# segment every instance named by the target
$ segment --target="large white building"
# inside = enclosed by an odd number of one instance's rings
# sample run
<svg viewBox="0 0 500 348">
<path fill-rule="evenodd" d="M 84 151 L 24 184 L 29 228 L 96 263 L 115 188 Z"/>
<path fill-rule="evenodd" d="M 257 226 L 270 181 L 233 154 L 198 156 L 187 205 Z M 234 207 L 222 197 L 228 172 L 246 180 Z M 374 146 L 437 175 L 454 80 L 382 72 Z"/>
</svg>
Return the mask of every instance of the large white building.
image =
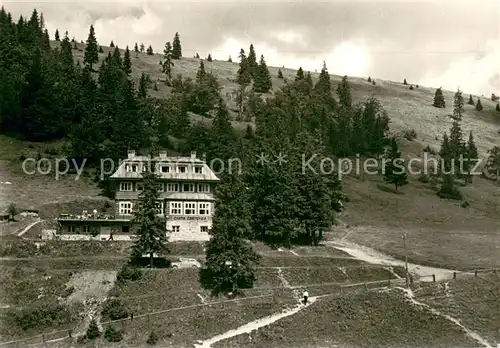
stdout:
<svg viewBox="0 0 500 348">
<path fill-rule="evenodd" d="M 106 216 L 94 213 L 72 216 L 65 214 L 58 219 L 60 225 L 59 232 L 65 239 L 82 238 L 92 235 L 94 239 L 104 240 L 114 236 L 114 240 L 134 238 L 131 223 L 138 199 L 143 189 L 142 178 L 141 174 L 150 166 L 151 170 L 157 175 L 159 187 L 159 199 L 157 205 L 157 214 L 166 217 L 166 231 L 170 232 L 170 241 L 189 240 L 205 241 L 209 239 L 208 232 L 212 225 L 212 216 L 214 209 L 214 188 L 219 179 L 204 161 L 196 157 L 196 153 L 192 152 L 190 157 L 178 157 L 168 156 L 166 152 L 160 152 L 159 156 L 154 157 L 137 155 L 135 151 L 129 151 L 128 158 L 122 161 L 117 169 L 110 178 L 116 185 L 115 208 L 114 216 Z"/>
</svg>

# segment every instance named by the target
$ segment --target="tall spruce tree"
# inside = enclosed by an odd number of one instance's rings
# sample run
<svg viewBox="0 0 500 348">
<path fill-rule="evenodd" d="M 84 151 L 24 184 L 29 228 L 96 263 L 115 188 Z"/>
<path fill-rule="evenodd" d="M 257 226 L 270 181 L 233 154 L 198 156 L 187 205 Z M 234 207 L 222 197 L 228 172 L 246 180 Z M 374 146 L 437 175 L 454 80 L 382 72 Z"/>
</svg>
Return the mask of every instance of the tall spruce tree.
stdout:
<svg viewBox="0 0 500 348">
<path fill-rule="evenodd" d="M 303 80 L 305 77 L 304 78 L 304 73 L 302 67 L 298 67 L 300 68 L 298 69 L 295 77 L 295 81 Z"/>
<path fill-rule="evenodd" d="M 170 42 L 166 42 L 163 54 L 164 53 L 162 65 L 162 73 L 166 73 L 166 80 L 167 84 L 172 78 L 172 69 L 171 69 L 174 64 L 172 61 L 173 57 L 173 55 L 172 46 Z"/>
<path fill-rule="evenodd" d="M 158 215 L 161 213 L 157 180 L 156 175 L 148 170 L 142 173 L 143 185 L 143 190 L 139 196 L 138 206 L 134 211 L 134 217 L 132 221 L 137 238 L 133 246 L 133 256 L 140 257 L 144 254 L 148 254 L 150 261 L 150 267 L 154 267 L 154 253 L 158 254 L 167 251 L 167 245 L 168 239 L 165 228 L 166 224 Z"/>
<path fill-rule="evenodd" d="M 112 41 L 114 40 L 112 40 L 109 45 L 110 48 L 114 48 L 115 46 L 114 42 Z"/>
<path fill-rule="evenodd" d="M 283 74 L 281 70 L 282 69 L 278 69 L 277 77 L 280 79 L 283 79 Z"/>
<path fill-rule="evenodd" d="M 60 38 L 58 29 L 56 29 L 55 34 L 55 41 L 60 41 Z"/>
<path fill-rule="evenodd" d="M 441 175 L 443 179 L 441 186 L 437 194 L 440 198 L 455 199 L 461 199 L 461 195 L 459 191 L 455 186 L 453 172 L 454 172 L 453 155 L 453 150 L 450 145 L 447 133 L 444 133 L 443 140 L 439 154 L 441 159 L 440 168 Z"/>
<path fill-rule="evenodd" d="M 407 85 L 408 84 L 406 80 L 406 77 L 403 82 L 404 85 Z"/>
<path fill-rule="evenodd" d="M 251 78 L 252 78 L 248 68 L 248 63 L 247 58 L 243 49 L 241 49 L 240 52 L 239 56 L 240 60 L 239 67 L 237 74 L 237 81 L 239 85 L 246 86 L 251 83 Z"/>
<path fill-rule="evenodd" d="M 135 53 L 139 53 L 139 48 L 137 42 L 134 44 L 134 51 Z"/>
<path fill-rule="evenodd" d="M 459 121 L 454 120 L 450 129 L 449 144 L 450 149 L 451 153 L 451 159 L 453 160 L 453 164 L 452 168 L 454 173 L 454 176 L 458 178 L 462 178 L 464 174 L 461 169 L 464 165 L 466 157 L 466 145 L 463 139 L 463 133 Z"/>
<path fill-rule="evenodd" d="M 209 62 L 212 62 L 213 60 L 211 54 L 209 53 L 206 60 Z"/>
<path fill-rule="evenodd" d="M 442 88 L 441 87 L 436 90 L 433 103 L 433 106 L 439 108 L 444 108 L 446 104 L 445 103 L 444 96 L 442 90 Z"/>
<path fill-rule="evenodd" d="M 98 56 L 98 51 L 97 42 L 93 25 L 91 25 L 89 31 L 88 40 L 87 38 L 84 56 L 84 64 L 89 67 L 89 68 L 92 72 L 92 66 L 99 61 Z"/>
<path fill-rule="evenodd" d="M 232 60 L 231 55 L 229 55 L 228 62 L 232 63 Z"/>
<path fill-rule="evenodd" d="M 348 78 L 346 74 L 342 79 L 341 83 L 338 85 L 337 89 L 337 93 L 339 97 L 339 101 L 340 105 L 348 109 L 352 109 L 352 101 L 351 88 L 348 82 Z"/>
<path fill-rule="evenodd" d="M 469 97 L 468 104 L 471 105 L 475 105 L 474 101 L 473 100 L 472 95 L 469 95 Z"/>
<path fill-rule="evenodd" d="M 485 166 L 486 172 L 494 177 L 495 177 L 497 182 L 500 182 L 500 148 L 499 146 L 495 146 L 487 152 L 489 155 Z"/>
<path fill-rule="evenodd" d="M 313 83 L 311 73 L 308 71 L 306 75 L 305 80 L 310 86 L 311 88 L 313 87 Z"/>
<path fill-rule="evenodd" d="M 128 46 L 126 46 L 126 49 L 124 54 L 123 65 L 124 72 L 125 72 L 128 77 L 132 72 L 132 65 L 131 61 L 130 52 Z"/>
<path fill-rule="evenodd" d="M 178 32 L 176 32 L 173 40 L 172 47 L 172 59 L 179 59 L 182 57 L 182 53 L 181 44 Z"/>
<path fill-rule="evenodd" d="M 466 182 L 471 183 L 472 183 L 472 175 L 471 170 L 476 167 L 479 158 L 478 151 L 478 150 L 475 144 L 473 136 L 472 131 L 470 131 L 469 136 L 468 143 L 467 141 L 466 156 L 465 168 L 467 171 L 467 178 Z"/>
<path fill-rule="evenodd" d="M 401 152 L 399 151 L 397 142 L 394 136 L 391 140 L 391 145 L 389 150 L 387 153 L 387 162 L 385 165 L 383 176 L 384 180 L 386 183 L 394 185 L 396 190 L 400 187 L 408 184 L 406 169 L 404 166 L 404 162 L 401 157 Z"/>
<path fill-rule="evenodd" d="M 140 45 L 140 52 L 144 52 L 145 50 L 145 46 L 142 42 Z"/>
<path fill-rule="evenodd" d="M 498 102 L 496 106 L 496 111 L 500 112 L 500 105 Z"/>
<path fill-rule="evenodd" d="M 248 72 L 254 79 L 257 73 L 258 65 L 257 61 L 256 54 L 253 44 L 251 44 L 249 49 L 249 53 L 247 58 L 246 61 Z"/>
<path fill-rule="evenodd" d="M 151 45 L 150 44 L 146 51 L 147 55 L 154 55 L 154 53 L 153 49 Z"/>
<path fill-rule="evenodd" d="M 459 121 L 463 119 L 462 118 L 464 107 L 464 100 L 462 94 L 462 93 L 459 88 L 454 96 L 453 113 L 453 115 L 454 119 Z"/>
<path fill-rule="evenodd" d="M 254 84 L 254 88 L 257 93 L 267 93 L 272 87 L 272 83 L 271 76 L 268 69 L 263 55 L 261 55 L 259 64 L 256 71 Z"/>
</svg>

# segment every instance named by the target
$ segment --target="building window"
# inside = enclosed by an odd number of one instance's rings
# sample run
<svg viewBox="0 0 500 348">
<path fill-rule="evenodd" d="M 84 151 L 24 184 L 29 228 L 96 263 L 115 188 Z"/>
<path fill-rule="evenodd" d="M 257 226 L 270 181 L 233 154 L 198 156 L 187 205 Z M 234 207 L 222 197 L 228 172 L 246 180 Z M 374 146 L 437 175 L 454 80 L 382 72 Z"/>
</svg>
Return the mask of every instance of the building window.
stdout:
<svg viewBox="0 0 500 348">
<path fill-rule="evenodd" d="M 121 182 L 120 185 L 120 191 L 132 191 L 132 183 L 130 182 Z"/>
<path fill-rule="evenodd" d="M 210 186 L 207 184 L 198 184 L 198 192 L 202 192 L 209 193 L 210 191 Z"/>
<path fill-rule="evenodd" d="M 75 233 L 76 231 L 76 230 L 75 226 L 68 226 L 68 233 Z"/>
<path fill-rule="evenodd" d="M 159 201 L 157 201 L 156 204 L 156 214 L 163 214 L 163 202 Z"/>
<path fill-rule="evenodd" d="M 173 215 L 182 215 L 182 203 L 180 202 L 170 202 L 170 214 Z"/>
<path fill-rule="evenodd" d="M 196 203 L 192 202 L 185 202 L 184 205 L 184 214 L 187 215 L 195 215 L 196 213 Z"/>
<path fill-rule="evenodd" d="M 86 225 L 82 227 L 83 233 L 90 233 L 90 226 Z"/>
<path fill-rule="evenodd" d="M 136 165 L 132 165 L 132 172 L 137 172 L 138 168 L 138 166 Z"/>
<path fill-rule="evenodd" d="M 186 173 L 187 169 L 187 166 L 178 166 L 177 169 L 178 169 L 178 173 Z"/>
<path fill-rule="evenodd" d="M 130 164 L 126 164 L 125 167 L 126 172 L 131 172 L 131 168 Z"/>
<path fill-rule="evenodd" d="M 161 166 L 161 172 L 164 173 L 169 173 L 170 171 L 170 167 L 165 165 Z"/>
<path fill-rule="evenodd" d="M 195 185 L 193 184 L 183 184 L 183 192 L 195 192 Z"/>
<path fill-rule="evenodd" d="M 129 233 L 130 231 L 130 227 L 128 226 L 122 226 L 122 233 Z"/>
<path fill-rule="evenodd" d="M 178 192 L 179 190 L 179 184 L 175 183 L 168 183 L 167 186 L 167 192 Z"/>
<path fill-rule="evenodd" d="M 198 174 L 202 174 L 203 172 L 203 167 L 201 166 L 195 166 L 194 169 L 194 173 Z"/>
<path fill-rule="evenodd" d="M 144 188 L 143 183 L 136 183 L 136 191 L 143 191 Z"/>
<path fill-rule="evenodd" d="M 210 203 L 200 203 L 202 202 L 198 203 L 198 214 L 201 215 L 210 215 Z"/>
<path fill-rule="evenodd" d="M 163 183 L 159 183 L 157 187 L 158 192 L 162 192 L 164 191 L 164 187 Z"/>
<path fill-rule="evenodd" d="M 120 202 L 119 205 L 119 214 L 122 215 L 130 215 L 132 214 L 132 210 L 133 204 L 130 202 Z"/>
<path fill-rule="evenodd" d="M 176 225 L 177 226 L 172 226 L 172 232 L 176 233 L 180 232 L 180 226 Z"/>
<path fill-rule="evenodd" d="M 208 233 L 208 226 L 200 226 L 200 229 L 202 233 Z"/>
</svg>

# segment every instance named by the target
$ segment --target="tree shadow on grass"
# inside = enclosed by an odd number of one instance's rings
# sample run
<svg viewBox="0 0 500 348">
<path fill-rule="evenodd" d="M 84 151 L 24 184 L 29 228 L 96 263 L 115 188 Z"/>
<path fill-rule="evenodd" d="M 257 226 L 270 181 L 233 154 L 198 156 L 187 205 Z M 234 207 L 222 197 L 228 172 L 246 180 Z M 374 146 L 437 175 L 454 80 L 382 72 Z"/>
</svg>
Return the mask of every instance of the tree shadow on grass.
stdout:
<svg viewBox="0 0 500 348">
<path fill-rule="evenodd" d="M 403 195 L 404 193 L 404 192 L 397 190 L 393 187 L 390 187 L 386 185 L 380 184 L 376 184 L 376 187 L 380 190 L 384 192 L 396 194 Z"/>
</svg>

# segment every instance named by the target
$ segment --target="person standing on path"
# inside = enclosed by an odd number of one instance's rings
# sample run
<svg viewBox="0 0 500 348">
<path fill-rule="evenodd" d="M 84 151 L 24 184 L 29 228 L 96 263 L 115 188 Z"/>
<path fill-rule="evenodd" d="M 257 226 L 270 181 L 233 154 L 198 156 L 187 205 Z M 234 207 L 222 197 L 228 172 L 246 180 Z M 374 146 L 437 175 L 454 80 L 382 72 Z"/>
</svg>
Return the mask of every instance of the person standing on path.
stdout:
<svg viewBox="0 0 500 348">
<path fill-rule="evenodd" d="M 308 297 L 308 293 L 306 289 L 303 294 L 303 302 L 305 306 L 307 303 Z"/>
</svg>

